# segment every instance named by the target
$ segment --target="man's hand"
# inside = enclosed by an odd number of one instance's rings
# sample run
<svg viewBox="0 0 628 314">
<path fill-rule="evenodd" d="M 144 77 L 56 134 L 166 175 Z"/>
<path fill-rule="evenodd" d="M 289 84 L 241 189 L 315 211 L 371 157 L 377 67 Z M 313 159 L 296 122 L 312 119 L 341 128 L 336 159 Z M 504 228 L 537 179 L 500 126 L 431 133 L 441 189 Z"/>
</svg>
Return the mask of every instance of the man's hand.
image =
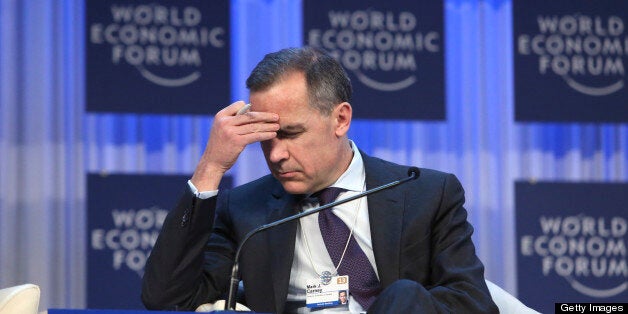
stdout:
<svg viewBox="0 0 628 314">
<path fill-rule="evenodd" d="M 225 172 L 231 168 L 244 148 L 249 144 L 274 138 L 280 127 L 278 122 L 279 116 L 274 113 L 249 111 L 236 116 L 236 113 L 246 105 L 243 101 L 237 101 L 217 113 L 214 119 L 209 138 L 204 152 L 191 180 L 195 187 L 200 191 L 217 190 L 221 179 Z"/>
</svg>

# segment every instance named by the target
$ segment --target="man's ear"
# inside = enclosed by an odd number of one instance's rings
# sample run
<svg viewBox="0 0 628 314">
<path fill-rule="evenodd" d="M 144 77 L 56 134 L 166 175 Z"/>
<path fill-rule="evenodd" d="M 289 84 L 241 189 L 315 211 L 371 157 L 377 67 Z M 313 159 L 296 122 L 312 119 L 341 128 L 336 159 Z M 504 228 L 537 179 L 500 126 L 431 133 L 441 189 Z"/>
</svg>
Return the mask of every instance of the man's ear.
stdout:
<svg viewBox="0 0 628 314">
<path fill-rule="evenodd" d="M 344 102 L 338 105 L 337 105 L 332 113 L 336 123 L 335 132 L 338 137 L 345 136 L 349 130 L 352 118 L 352 107 L 348 102 Z"/>
</svg>

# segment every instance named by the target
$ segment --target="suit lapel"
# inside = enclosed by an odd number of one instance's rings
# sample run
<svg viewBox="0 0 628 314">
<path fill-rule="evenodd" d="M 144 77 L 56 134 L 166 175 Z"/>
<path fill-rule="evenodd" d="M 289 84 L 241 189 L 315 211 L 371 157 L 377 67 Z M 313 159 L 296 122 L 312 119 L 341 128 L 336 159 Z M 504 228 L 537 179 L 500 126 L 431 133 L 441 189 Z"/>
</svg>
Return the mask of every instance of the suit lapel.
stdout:
<svg viewBox="0 0 628 314">
<path fill-rule="evenodd" d="M 276 312 L 279 313 L 283 312 L 287 296 L 291 269 L 294 256 L 294 252 L 297 222 L 290 222 L 285 224 L 277 226 L 272 229 L 268 230 L 268 246 L 271 257 L 271 272 Z M 273 193 L 273 198 L 269 202 L 269 207 L 270 211 L 268 217 L 267 222 L 273 222 L 291 215 L 295 214 L 295 196 L 288 194 L 279 186 Z"/>
<path fill-rule="evenodd" d="M 401 188 L 396 187 L 367 196 L 368 203 L 371 237 L 379 278 L 383 286 L 386 287 L 399 278 L 399 263 L 402 225 L 404 206 L 404 196 Z M 381 164 L 379 160 L 362 154 L 365 167 L 367 190 L 379 186 L 401 178 L 391 177 L 385 166 Z"/>
</svg>

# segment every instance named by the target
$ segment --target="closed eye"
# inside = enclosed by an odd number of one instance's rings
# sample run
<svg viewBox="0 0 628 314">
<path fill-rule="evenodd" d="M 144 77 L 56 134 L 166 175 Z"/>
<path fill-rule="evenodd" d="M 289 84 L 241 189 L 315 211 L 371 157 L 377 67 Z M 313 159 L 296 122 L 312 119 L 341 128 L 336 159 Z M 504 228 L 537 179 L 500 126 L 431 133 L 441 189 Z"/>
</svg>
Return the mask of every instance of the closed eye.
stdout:
<svg viewBox="0 0 628 314">
<path fill-rule="evenodd" d="M 289 139 L 298 137 L 302 132 L 291 132 L 280 130 L 278 131 L 277 132 L 277 138 L 282 139 Z"/>
</svg>

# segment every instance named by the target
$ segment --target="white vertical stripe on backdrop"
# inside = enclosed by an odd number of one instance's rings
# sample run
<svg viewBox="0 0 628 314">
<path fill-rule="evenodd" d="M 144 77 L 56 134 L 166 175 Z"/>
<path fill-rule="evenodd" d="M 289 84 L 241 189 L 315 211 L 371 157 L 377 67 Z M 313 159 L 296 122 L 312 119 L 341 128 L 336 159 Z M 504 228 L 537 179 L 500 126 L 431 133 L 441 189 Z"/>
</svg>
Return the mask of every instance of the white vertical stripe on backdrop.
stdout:
<svg viewBox="0 0 628 314">
<path fill-rule="evenodd" d="M 0 252 L 0 287 L 29 282 L 42 286 L 42 306 L 84 303 L 84 233 L 84 172 L 81 131 L 82 112 L 78 76 L 80 64 L 77 57 L 77 38 L 75 30 L 69 31 L 73 20 L 80 16 L 73 1 L 58 3 L 51 1 L 0 1 L 0 8 L 0 142 Z"/>
<path fill-rule="evenodd" d="M 26 282 L 38 283 L 42 288 L 42 307 L 85 307 L 85 268 L 87 237 L 85 228 L 86 174 L 90 172 L 152 173 L 191 173 L 204 147 L 214 113 L 201 116 L 90 114 L 84 113 L 84 2 L 79 0 L 35 1 L 0 0 L 0 287 Z M 457 174 L 466 188 L 469 218 L 476 228 L 474 239 L 480 256 L 485 264 L 487 277 L 515 293 L 514 181 L 521 179 L 573 181 L 625 181 L 628 176 L 628 136 L 625 124 L 571 124 L 514 123 L 511 0 L 478 1 L 450 0 L 445 2 L 446 32 L 447 122 L 355 120 L 350 135 L 365 152 L 400 163 L 433 168 Z M 302 26 L 300 1 L 232 0 L 232 99 L 248 99 L 244 83 L 249 72 L 264 54 L 284 47 L 301 45 Z M 267 173 L 259 145 L 246 149 L 230 174 L 240 184 Z M 360 104 L 354 102 L 355 111 L 360 111 Z"/>
</svg>

